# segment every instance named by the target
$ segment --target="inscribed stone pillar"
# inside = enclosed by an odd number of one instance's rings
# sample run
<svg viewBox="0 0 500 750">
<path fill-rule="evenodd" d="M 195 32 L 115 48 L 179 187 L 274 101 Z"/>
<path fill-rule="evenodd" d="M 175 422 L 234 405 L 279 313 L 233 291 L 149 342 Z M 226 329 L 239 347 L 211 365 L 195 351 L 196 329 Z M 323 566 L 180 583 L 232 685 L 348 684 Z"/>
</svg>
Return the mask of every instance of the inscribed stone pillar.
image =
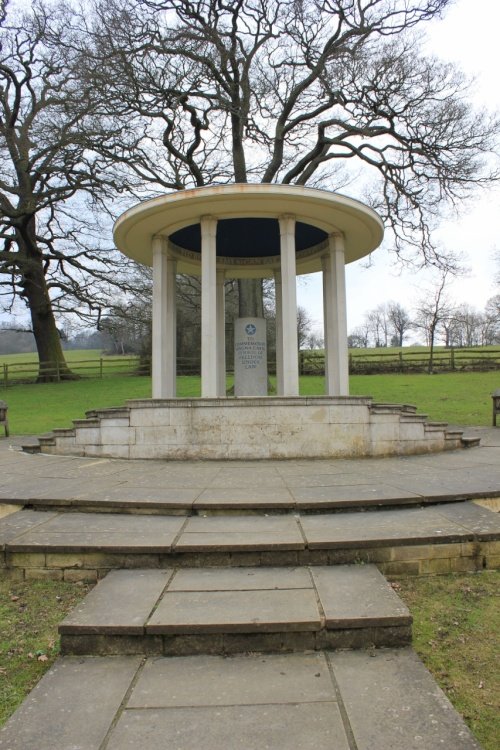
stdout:
<svg viewBox="0 0 500 750">
<path fill-rule="evenodd" d="M 152 244 L 153 262 L 153 300 L 152 323 L 152 398 L 174 398 L 176 394 L 176 301 L 175 297 L 176 267 L 175 261 L 169 257 L 166 238 L 160 236 L 153 238 Z"/>
<path fill-rule="evenodd" d="M 235 343 L 234 356 L 235 396 L 267 396 L 267 382 L 268 378 L 267 365 L 266 321 L 262 318 L 247 317 L 235 320 Z"/>
<path fill-rule="evenodd" d="M 323 270 L 323 291 L 325 342 L 326 390 L 328 395 L 337 396 L 349 396 L 347 327 L 346 310 L 345 267 L 344 243 L 342 235 L 336 233 L 329 236 L 328 253 L 322 258 Z"/>
<path fill-rule="evenodd" d="M 216 283 L 216 239 L 217 219 L 210 216 L 203 216 L 200 221 L 201 229 L 201 334 L 202 341 L 201 352 L 201 375 L 202 379 L 201 390 L 202 397 L 215 398 L 218 394 L 218 384 L 217 363 L 218 357 L 217 338 L 217 306 Z"/>
<path fill-rule="evenodd" d="M 280 234 L 282 295 L 281 334 L 283 357 L 283 396 L 294 396 L 299 394 L 298 368 L 297 304 L 296 287 L 295 223 L 295 217 L 287 215 L 279 218 Z"/>
</svg>

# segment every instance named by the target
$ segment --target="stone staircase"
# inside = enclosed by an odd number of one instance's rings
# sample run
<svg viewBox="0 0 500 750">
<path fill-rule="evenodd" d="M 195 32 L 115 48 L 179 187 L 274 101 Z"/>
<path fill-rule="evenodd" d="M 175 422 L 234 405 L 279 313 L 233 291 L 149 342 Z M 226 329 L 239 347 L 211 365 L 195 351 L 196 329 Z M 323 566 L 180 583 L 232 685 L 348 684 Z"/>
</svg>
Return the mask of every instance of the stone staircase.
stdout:
<svg viewBox="0 0 500 750">
<path fill-rule="evenodd" d="M 62 654 L 137 654 L 179 656 L 198 654 L 231 654 L 245 652 L 278 652 L 408 645 L 411 640 L 411 618 L 407 609 L 374 565 L 354 566 L 278 568 L 197 568 L 154 570 L 113 571 L 88 595 L 86 599 L 60 626 Z"/>
<path fill-rule="evenodd" d="M 420 496 L 366 494 L 366 486 L 353 484 L 343 500 L 314 499 L 313 486 L 303 504 L 273 498 L 272 479 L 264 489 L 258 485 L 259 464 L 247 464 L 239 469 L 254 476 L 254 489 L 239 497 L 237 489 L 189 502 L 162 489 L 163 499 L 120 499 L 120 482 L 114 495 L 104 492 L 95 500 L 32 491 L 29 507 L 0 519 L 0 545 L 4 575 L 12 578 L 93 581 L 98 584 L 60 625 L 62 658 L 0 734 L 0 748 L 119 750 L 141 746 L 154 750 L 168 746 L 191 750 L 203 746 L 225 750 L 271 747 L 276 750 L 374 750 L 445 747 L 472 750 L 481 749 L 410 649 L 412 617 L 385 577 L 497 568 L 500 560 L 500 516 L 471 502 L 433 501 Z M 62 460 L 64 474 L 71 477 L 76 464 L 114 472 L 113 461 Z M 415 414 L 408 410 L 399 416 L 414 425 Z M 94 416 L 83 429 L 96 429 Z"/>
</svg>

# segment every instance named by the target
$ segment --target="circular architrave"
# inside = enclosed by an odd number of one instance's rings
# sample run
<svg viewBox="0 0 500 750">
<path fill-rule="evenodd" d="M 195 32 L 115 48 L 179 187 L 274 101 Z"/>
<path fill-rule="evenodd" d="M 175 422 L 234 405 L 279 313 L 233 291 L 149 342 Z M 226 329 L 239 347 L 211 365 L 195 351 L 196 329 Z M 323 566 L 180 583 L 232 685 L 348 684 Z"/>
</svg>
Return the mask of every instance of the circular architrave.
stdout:
<svg viewBox="0 0 500 750">
<path fill-rule="evenodd" d="M 143 202 L 124 212 L 115 223 L 113 235 L 117 248 L 127 256 L 143 264 L 152 266 L 152 239 L 156 236 L 169 237 L 177 231 L 199 222 L 202 216 L 210 215 L 218 219 L 263 218 L 277 219 L 285 215 L 293 215 L 296 221 L 316 227 L 328 235 L 339 233 L 344 237 L 345 262 L 349 263 L 367 255 L 379 246 L 383 238 L 383 224 L 378 214 L 360 202 L 332 192 L 298 186 L 275 184 L 233 184 L 193 189 L 172 193 Z M 227 275 L 232 278 L 272 276 L 280 264 L 279 255 L 262 257 L 217 257 L 217 267 L 226 270 Z M 321 258 L 325 251 L 326 241 L 318 245 L 297 251 L 297 274 L 311 273 L 322 270 Z M 201 254 L 170 243 L 171 253 L 178 260 L 177 272 L 199 275 L 201 271 Z"/>
</svg>

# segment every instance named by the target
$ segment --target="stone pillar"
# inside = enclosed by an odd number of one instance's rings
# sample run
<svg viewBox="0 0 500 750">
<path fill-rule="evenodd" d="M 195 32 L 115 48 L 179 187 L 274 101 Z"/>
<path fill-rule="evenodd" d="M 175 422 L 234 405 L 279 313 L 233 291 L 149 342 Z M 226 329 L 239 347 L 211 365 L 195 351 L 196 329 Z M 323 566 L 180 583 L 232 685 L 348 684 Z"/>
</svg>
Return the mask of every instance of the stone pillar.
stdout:
<svg viewBox="0 0 500 750">
<path fill-rule="evenodd" d="M 343 236 L 337 233 L 329 236 L 328 253 L 322 258 L 323 274 L 325 354 L 326 380 L 326 391 L 329 396 L 349 396 L 347 327 L 346 310 L 345 265 L 344 245 Z"/>
<path fill-rule="evenodd" d="M 276 347 L 276 371 L 277 395 L 283 395 L 283 354 L 282 321 L 282 291 L 281 270 L 276 268 L 274 272 L 275 286 L 275 325 Z"/>
<path fill-rule="evenodd" d="M 224 284 L 225 278 L 225 274 L 224 270 L 217 270 L 216 275 L 216 291 L 217 323 L 217 378 L 218 382 L 217 389 L 217 393 L 218 397 L 222 398 L 226 396 L 226 362 L 225 339 L 225 289 Z"/>
<path fill-rule="evenodd" d="M 281 329 L 281 336 L 283 356 L 283 396 L 295 396 L 299 394 L 298 366 L 297 308 L 296 280 L 295 231 L 295 216 L 286 215 L 279 218 L 280 233 L 282 294 Z"/>
<path fill-rule="evenodd" d="M 174 398 L 176 394 L 176 300 L 175 295 L 176 273 L 176 261 L 168 257 L 167 240 L 163 237 L 159 236 L 152 239 L 153 266 L 153 299 L 152 322 L 152 398 Z"/>
<path fill-rule="evenodd" d="M 216 282 L 216 239 L 217 219 L 211 216 L 203 216 L 200 221 L 201 229 L 201 352 L 201 396 L 208 398 L 215 398 L 218 394 L 218 387 L 217 362 L 218 358 L 217 335 L 217 305 Z"/>
<path fill-rule="evenodd" d="M 235 320 L 234 376 L 234 393 L 236 397 L 261 397 L 268 395 L 267 385 L 268 381 L 267 360 L 266 322 L 264 318 L 239 318 Z"/>
</svg>

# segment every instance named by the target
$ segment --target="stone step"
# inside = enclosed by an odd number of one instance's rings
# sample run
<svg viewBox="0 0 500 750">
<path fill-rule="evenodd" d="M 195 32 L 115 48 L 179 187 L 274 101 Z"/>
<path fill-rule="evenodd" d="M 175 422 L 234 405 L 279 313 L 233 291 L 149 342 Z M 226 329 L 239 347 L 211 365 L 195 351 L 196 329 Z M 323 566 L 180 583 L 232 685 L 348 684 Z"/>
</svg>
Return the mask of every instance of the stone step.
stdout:
<svg viewBox="0 0 500 750">
<path fill-rule="evenodd" d="M 500 492 L 494 481 L 489 481 L 487 472 L 478 482 L 460 482 L 450 472 L 444 480 L 428 469 L 404 479 L 400 477 L 387 478 L 380 473 L 370 478 L 359 478 L 353 473 L 348 475 L 351 484 L 343 484 L 343 475 L 321 474 L 321 466 L 314 477 L 297 475 L 287 478 L 286 482 L 279 477 L 262 480 L 256 479 L 253 487 L 250 473 L 231 484 L 222 479 L 219 486 L 203 486 L 204 479 L 199 481 L 191 475 L 152 479 L 150 487 L 146 476 L 141 485 L 141 477 L 121 481 L 119 466 L 111 479 L 88 476 L 84 465 L 70 477 L 71 464 L 59 470 L 62 476 L 50 477 L 50 466 L 46 476 L 26 477 L 23 482 L 11 482 L 0 487 L 0 504 L 12 504 L 46 511 L 63 510 L 67 512 L 151 515 L 250 515 L 331 512 L 337 513 L 385 509 L 402 509 L 470 499 L 499 496 Z M 468 448 L 474 446 L 476 438 L 462 438 Z M 39 453 L 38 446 L 29 445 L 29 449 Z M 458 438 L 453 435 L 450 439 L 454 445 Z M 111 464 L 110 473 L 115 470 Z"/>
<path fill-rule="evenodd" d="M 0 559 L 11 575 L 30 578 L 39 577 L 72 580 L 97 580 L 110 569 L 123 568 L 190 566 L 316 565 L 373 562 L 387 575 L 440 573 L 496 567 L 500 561 L 500 515 L 473 503 L 463 502 L 416 508 L 367 512 L 323 513 L 304 515 L 281 514 L 202 516 L 158 516 L 117 514 L 48 512 L 24 510 L 0 519 Z"/>
<path fill-rule="evenodd" d="M 411 617 L 406 607 L 374 565 L 352 565 L 331 567 L 273 568 L 196 568 L 153 570 L 122 570 L 111 572 L 59 626 L 63 654 L 153 654 L 176 655 L 251 652 L 271 652 L 407 645 L 411 639 Z"/>
<path fill-rule="evenodd" d="M 467 436 L 462 436 L 461 439 L 462 446 L 465 448 L 469 448 L 478 447 L 480 444 L 481 438 L 479 437 Z"/>
<path fill-rule="evenodd" d="M 1 731 L 0 746 L 14 750 L 67 750 L 71 748 L 122 750 L 137 748 L 156 750 L 171 748 L 218 750 L 262 750 L 267 747 L 276 750 L 427 750 L 480 750 L 479 744 L 411 648 L 262 655 L 157 657 L 144 660 L 137 656 L 65 657 L 59 659 Z"/>
<path fill-rule="evenodd" d="M 374 413 L 381 414 L 385 413 L 416 414 L 417 408 L 416 406 L 407 404 L 379 403 L 373 403 L 370 407 L 370 411 Z"/>
<path fill-rule="evenodd" d="M 447 430 L 448 424 L 445 422 L 430 421 L 426 422 L 425 427 L 426 431 L 449 431 Z"/>
<path fill-rule="evenodd" d="M 110 407 L 102 409 L 93 409 L 85 412 L 85 414 L 88 419 L 117 418 L 128 418 L 130 413 L 130 409 L 126 407 Z"/>
</svg>

